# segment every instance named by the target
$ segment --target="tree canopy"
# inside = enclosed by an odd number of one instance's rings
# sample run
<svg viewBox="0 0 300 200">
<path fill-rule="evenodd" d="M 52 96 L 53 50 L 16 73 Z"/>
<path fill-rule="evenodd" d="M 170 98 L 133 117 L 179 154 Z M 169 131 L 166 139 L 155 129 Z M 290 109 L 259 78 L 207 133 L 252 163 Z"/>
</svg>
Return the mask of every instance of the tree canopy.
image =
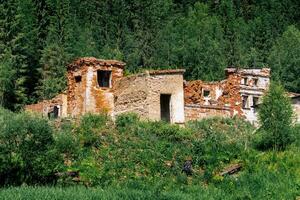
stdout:
<svg viewBox="0 0 300 200">
<path fill-rule="evenodd" d="M 299 81 L 300 36 L 299 32 L 300 24 L 300 1 L 294 0 L 276 0 L 254 1 L 226 0 L 218 1 L 196 0 L 101 0 L 0 0 L 0 57 L 1 105 L 12 110 L 17 110 L 27 103 L 32 103 L 38 100 L 51 97 L 65 88 L 65 79 L 62 75 L 65 71 L 65 64 L 77 57 L 90 56 L 107 59 L 120 59 L 127 63 L 127 70 L 134 72 L 144 68 L 183 68 L 187 70 L 185 75 L 187 79 L 219 80 L 223 78 L 223 69 L 228 66 L 258 68 L 269 66 L 274 72 L 274 77 L 282 81 L 286 89 L 296 92 L 300 92 Z"/>
</svg>

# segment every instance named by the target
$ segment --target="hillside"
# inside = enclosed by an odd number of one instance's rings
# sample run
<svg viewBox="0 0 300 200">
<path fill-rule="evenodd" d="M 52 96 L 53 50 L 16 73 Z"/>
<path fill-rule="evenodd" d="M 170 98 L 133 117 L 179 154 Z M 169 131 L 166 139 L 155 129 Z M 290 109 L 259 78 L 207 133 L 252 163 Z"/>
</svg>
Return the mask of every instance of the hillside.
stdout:
<svg viewBox="0 0 300 200">
<path fill-rule="evenodd" d="M 229 119 L 215 118 L 203 120 L 199 122 L 191 122 L 184 128 L 162 122 L 153 122 L 139 121 L 136 115 L 130 114 L 120 116 L 114 125 L 106 115 L 85 115 L 79 120 L 66 119 L 61 121 L 50 121 L 26 114 L 14 114 L 7 111 L 1 111 L 0 157 L 1 161 L 0 176 L 1 184 L 23 185 L 19 188 L 1 188 L 0 198 L 11 199 L 19 199 L 23 197 L 29 199 L 54 199 L 90 199 L 96 198 L 131 199 L 246 199 L 294 199 L 300 195 L 299 187 L 300 175 L 299 138 L 284 151 L 277 152 L 271 151 L 262 151 L 256 148 L 257 135 L 251 125 L 238 118 Z M 233 175 L 220 176 L 220 172 L 233 164 L 240 164 L 243 168 Z M 192 174 L 188 175 L 182 171 L 185 160 L 192 160 Z M 56 173 L 80 172 L 78 176 L 74 177 L 64 176 L 52 176 Z M 36 185 L 47 185 L 47 187 L 24 187 L 24 185 Z M 295 133 L 300 132 L 295 127 Z M 55 188 L 49 187 L 54 184 Z"/>
</svg>

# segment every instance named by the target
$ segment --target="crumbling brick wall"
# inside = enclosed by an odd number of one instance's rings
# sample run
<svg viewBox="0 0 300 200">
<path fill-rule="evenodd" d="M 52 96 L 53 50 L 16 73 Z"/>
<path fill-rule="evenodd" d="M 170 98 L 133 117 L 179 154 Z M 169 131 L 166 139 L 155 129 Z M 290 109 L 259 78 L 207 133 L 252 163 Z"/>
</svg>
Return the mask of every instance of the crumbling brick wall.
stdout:
<svg viewBox="0 0 300 200">
<path fill-rule="evenodd" d="M 85 113 L 95 113 L 106 112 L 113 115 L 114 100 L 113 91 L 115 84 L 118 79 L 123 77 L 123 71 L 125 64 L 121 62 L 113 60 L 102 60 L 94 58 L 82 58 L 75 61 L 68 66 L 68 72 L 67 76 L 68 80 L 68 113 L 73 116 L 81 115 Z M 111 81 L 109 87 L 100 87 L 97 78 L 97 70 L 107 71 L 111 71 Z M 80 76 L 80 81 L 75 79 Z"/>
<path fill-rule="evenodd" d="M 67 117 L 67 96 L 66 92 L 64 92 L 49 100 L 44 100 L 35 104 L 27 105 L 25 106 L 25 110 L 34 112 L 39 113 L 43 116 L 47 117 L 49 113 L 52 112 L 55 106 L 59 109 L 58 112 L 58 116 L 61 117 Z"/>
<path fill-rule="evenodd" d="M 201 119 L 205 117 L 222 116 L 232 116 L 236 115 L 242 116 L 243 114 L 241 106 L 242 102 L 240 94 L 240 86 L 241 76 L 238 74 L 233 73 L 233 74 L 228 75 L 227 79 L 222 81 L 216 82 L 206 82 L 199 80 L 194 81 L 186 82 L 184 86 L 185 98 L 185 114 L 186 120 L 194 120 Z M 209 95 L 205 97 L 204 91 L 209 91 Z"/>
<path fill-rule="evenodd" d="M 195 120 L 199 120 L 210 117 L 217 117 L 215 116 L 224 117 L 229 117 L 231 116 L 231 112 L 230 108 L 223 107 L 217 106 L 203 106 L 195 104 L 188 104 L 190 105 L 185 105 L 185 115 L 186 121 Z"/>
<path fill-rule="evenodd" d="M 118 79 L 123 77 L 123 71 L 126 64 L 122 62 L 113 60 L 103 60 L 90 57 L 79 58 L 67 66 L 67 76 L 68 84 L 66 92 L 50 100 L 45 100 L 33 105 L 26 106 L 26 110 L 29 110 L 41 113 L 45 116 L 55 106 L 60 108 L 61 115 L 62 117 L 71 116 L 78 116 L 88 112 L 93 113 L 106 112 L 112 115 L 114 107 L 114 101 L 113 90 Z M 106 71 L 110 71 L 110 76 L 109 86 L 105 87 L 100 87 L 98 80 L 98 70 Z"/>
</svg>

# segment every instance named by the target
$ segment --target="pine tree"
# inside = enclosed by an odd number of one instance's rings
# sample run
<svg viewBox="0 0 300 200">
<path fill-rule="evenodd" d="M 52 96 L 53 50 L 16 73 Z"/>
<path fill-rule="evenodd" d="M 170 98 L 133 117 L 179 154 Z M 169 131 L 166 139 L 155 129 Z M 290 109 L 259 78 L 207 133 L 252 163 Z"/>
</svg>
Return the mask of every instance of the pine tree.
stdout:
<svg viewBox="0 0 300 200">
<path fill-rule="evenodd" d="M 49 8 L 54 14 L 50 17 L 50 24 L 48 28 L 48 33 L 44 48 L 41 52 L 40 65 L 42 66 L 39 71 L 41 76 L 38 87 L 36 87 L 37 91 L 37 95 L 42 99 L 46 99 L 53 98 L 57 94 L 62 91 L 66 88 L 66 66 L 72 57 L 72 47 L 75 45 L 71 43 L 74 42 L 72 35 L 72 28 L 70 10 L 70 0 L 56 1 L 52 1 L 48 0 L 47 4 Z"/>
<path fill-rule="evenodd" d="M 269 57 L 268 62 L 273 71 L 274 77 L 281 81 L 286 89 L 293 92 L 300 92 L 300 76 L 299 78 L 300 70 L 300 31 L 294 26 L 290 26 L 276 42 L 276 43 L 273 47 Z"/>
<path fill-rule="evenodd" d="M 27 94 L 26 81 L 28 78 L 28 69 L 26 53 L 26 46 L 25 33 L 23 32 L 23 28 L 24 24 L 22 24 L 23 14 L 19 2 L 16 0 L 12 0 L 10 1 L 6 1 L 0 5 L 1 14 L 0 15 L 0 27 L 1 31 L 0 40 L 0 58 L 7 57 L 3 55 L 10 55 L 9 61 L 3 61 L 10 64 L 12 69 L 15 73 L 14 79 L 14 88 L 12 96 L 10 100 L 10 105 L 8 107 L 14 110 L 20 110 L 27 100 Z"/>
<path fill-rule="evenodd" d="M 4 107 L 5 108 L 13 109 L 14 108 L 11 102 L 14 100 L 14 82 L 15 72 L 11 58 L 13 57 L 11 53 L 12 52 L 7 52 L 1 56 L 0 67 L 0 106 Z"/>
<path fill-rule="evenodd" d="M 188 13 L 188 16 L 176 18 L 173 22 L 167 25 L 165 29 L 161 32 L 157 43 L 155 60 L 159 66 L 175 66 L 187 68 L 186 78 L 191 79 L 217 80 L 223 77 L 223 73 L 226 63 L 224 48 L 223 31 L 219 19 L 215 16 L 208 16 L 208 7 L 204 4 L 197 3 Z"/>
<path fill-rule="evenodd" d="M 48 99 L 52 98 L 57 94 L 62 91 L 66 88 L 66 66 L 68 63 L 68 55 L 65 51 L 65 49 L 60 46 L 59 45 L 54 43 L 54 44 L 50 45 L 50 43 L 42 52 L 42 54 L 41 63 L 43 67 L 41 70 L 42 78 L 40 84 L 38 88 L 38 95 L 43 99 Z"/>
</svg>

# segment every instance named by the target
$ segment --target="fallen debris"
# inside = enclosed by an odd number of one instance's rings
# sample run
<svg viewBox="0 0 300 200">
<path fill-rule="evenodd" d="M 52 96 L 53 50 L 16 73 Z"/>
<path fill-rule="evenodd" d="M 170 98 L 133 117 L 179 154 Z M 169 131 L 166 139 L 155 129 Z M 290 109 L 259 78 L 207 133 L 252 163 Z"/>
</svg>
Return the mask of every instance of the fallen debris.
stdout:
<svg viewBox="0 0 300 200">
<path fill-rule="evenodd" d="M 232 165 L 224 169 L 220 174 L 221 176 L 230 175 L 234 174 L 240 171 L 242 167 L 240 164 L 236 164 Z"/>
</svg>

